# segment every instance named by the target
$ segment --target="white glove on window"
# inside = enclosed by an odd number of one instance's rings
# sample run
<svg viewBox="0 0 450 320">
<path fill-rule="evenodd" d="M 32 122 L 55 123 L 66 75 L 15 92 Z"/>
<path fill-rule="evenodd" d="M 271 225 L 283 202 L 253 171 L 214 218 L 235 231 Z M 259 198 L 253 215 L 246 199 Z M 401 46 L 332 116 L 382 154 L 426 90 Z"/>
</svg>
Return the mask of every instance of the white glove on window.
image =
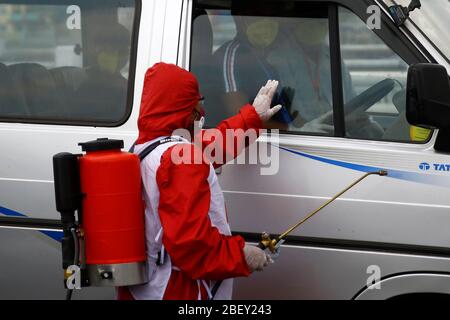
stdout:
<svg viewBox="0 0 450 320">
<path fill-rule="evenodd" d="M 271 104 L 275 93 L 276 93 L 278 87 L 279 81 L 269 80 L 266 85 L 261 88 L 253 103 L 254 108 L 255 107 L 256 111 L 260 117 L 263 122 L 268 120 L 272 118 L 275 114 L 281 110 L 282 106 L 278 105 L 271 109 Z"/>
<path fill-rule="evenodd" d="M 264 267 L 266 267 L 271 261 L 271 260 L 264 251 L 257 247 L 252 245 L 245 245 L 244 249 L 243 249 L 245 257 L 245 259 L 248 265 L 251 272 L 258 271 L 262 271 Z"/>
</svg>

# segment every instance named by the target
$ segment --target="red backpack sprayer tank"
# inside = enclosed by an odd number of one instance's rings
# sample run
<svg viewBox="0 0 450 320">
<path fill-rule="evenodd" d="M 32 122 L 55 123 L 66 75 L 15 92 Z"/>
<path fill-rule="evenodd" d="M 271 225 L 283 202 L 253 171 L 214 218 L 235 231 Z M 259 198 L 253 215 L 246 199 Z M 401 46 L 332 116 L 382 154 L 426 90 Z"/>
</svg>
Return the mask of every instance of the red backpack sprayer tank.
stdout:
<svg viewBox="0 0 450 320">
<path fill-rule="evenodd" d="M 56 203 L 57 211 L 61 214 L 64 236 L 62 240 L 62 249 L 63 267 L 65 271 L 66 287 L 75 269 L 79 268 L 81 286 L 117 287 L 140 284 L 148 282 L 146 260 L 144 210 L 140 170 L 140 161 L 137 155 L 121 151 L 124 145 L 123 141 L 119 140 L 98 139 L 98 140 L 79 144 L 86 153 L 82 155 L 76 155 L 69 153 L 56 154 L 53 159 Z M 67 294 L 70 299 L 72 290 Z"/>
</svg>

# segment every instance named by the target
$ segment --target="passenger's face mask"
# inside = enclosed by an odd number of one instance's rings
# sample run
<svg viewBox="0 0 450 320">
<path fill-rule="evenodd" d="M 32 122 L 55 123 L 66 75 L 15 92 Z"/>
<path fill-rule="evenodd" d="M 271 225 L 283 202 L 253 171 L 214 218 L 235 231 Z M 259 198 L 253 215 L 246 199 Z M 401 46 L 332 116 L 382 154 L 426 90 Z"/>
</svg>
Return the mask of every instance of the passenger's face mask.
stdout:
<svg viewBox="0 0 450 320">
<path fill-rule="evenodd" d="M 246 30 L 246 35 L 248 40 L 255 48 L 262 49 L 266 48 L 272 44 L 278 36 L 279 30 L 279 25 L 276 21 L 266 18 L 268 19 L 260 19 L 254 22 L 248 23 Z"/>
<path fill-rule="evenodd" d="M 97 61 L 98 65 L 102 70 L 113 74 L 117 72 L 119 67 L 120 60 L 120 56 L 118 52 L 109 52 L 103 51 L 98 54 Z"/>
<path fill-rule="evenodd" d="M 328 25 L 325 21 L 321 20 L 316 21 L 310 20 L 306 20 L 308 21 L 303 21 L 296 24 L 294 28 L 294 33 L 297 40 L 301 43 L 308 46 L 317 46 L 323 44 L 327 36 L 328 32 Z"/>
</svg>

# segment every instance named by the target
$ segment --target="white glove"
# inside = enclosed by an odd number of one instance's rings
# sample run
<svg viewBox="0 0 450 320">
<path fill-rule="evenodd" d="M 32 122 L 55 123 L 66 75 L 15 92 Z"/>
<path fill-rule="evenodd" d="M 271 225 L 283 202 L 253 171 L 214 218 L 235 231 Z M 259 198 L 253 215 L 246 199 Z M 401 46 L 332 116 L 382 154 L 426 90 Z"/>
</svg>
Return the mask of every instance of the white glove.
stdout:
<svg viewBox="0 0 450 320">
<path fill-rule="evenodd" d="M 260 117 L 263 122 L 268 120 L 272 118 L 275 114 L 281 110 L 282 106 L 278 105 L 271 109 L 271 104 L 275 93 L 276 93 L 278 87 L 279 81 L 269 80 L 266 85 L 261 88 L 253 103 L 254 108 L 255 107 L 256 111 Z"/>
<path fill-rule="evenodd" d="M 264 251 L 257 247 L 252 245 L 245 245 L 244 249 L 243 249 L 245 257 L 245 259 L 248 265 L 251 272 L 258 271 L 262 271 L 264 267 L 266 267 L 271 261 L 272 260 Z"/>
<path fill-rule="evenodd" d="M 317 133 L 332 134 L 334 133 L 333 116 L 333 111 L 330 111 L 307 123 L 300 128 L 301 131 L 306 132 Z"/>
</svg>

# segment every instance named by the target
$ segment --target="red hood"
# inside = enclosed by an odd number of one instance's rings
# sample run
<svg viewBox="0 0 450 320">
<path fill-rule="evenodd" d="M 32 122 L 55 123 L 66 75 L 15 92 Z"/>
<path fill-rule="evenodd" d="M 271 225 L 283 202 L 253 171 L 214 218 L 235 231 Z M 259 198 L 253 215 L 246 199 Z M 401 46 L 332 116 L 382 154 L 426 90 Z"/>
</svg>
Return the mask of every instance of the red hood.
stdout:
<svg viewBox="0 0 450 320">
<path fill-rule="evenodd" d="M 137 144 L 142 144 L 162 136 L 170 136 L 177 129 L 187 129 L 188 122 L 195 106 L 198 102 L 200 98 L 198 81 L 193 74 L 175 65 L 163 63 L 157 63 L 147 71 L 145 78 L 138 123 L 139 133 Z"/>
</svg>

